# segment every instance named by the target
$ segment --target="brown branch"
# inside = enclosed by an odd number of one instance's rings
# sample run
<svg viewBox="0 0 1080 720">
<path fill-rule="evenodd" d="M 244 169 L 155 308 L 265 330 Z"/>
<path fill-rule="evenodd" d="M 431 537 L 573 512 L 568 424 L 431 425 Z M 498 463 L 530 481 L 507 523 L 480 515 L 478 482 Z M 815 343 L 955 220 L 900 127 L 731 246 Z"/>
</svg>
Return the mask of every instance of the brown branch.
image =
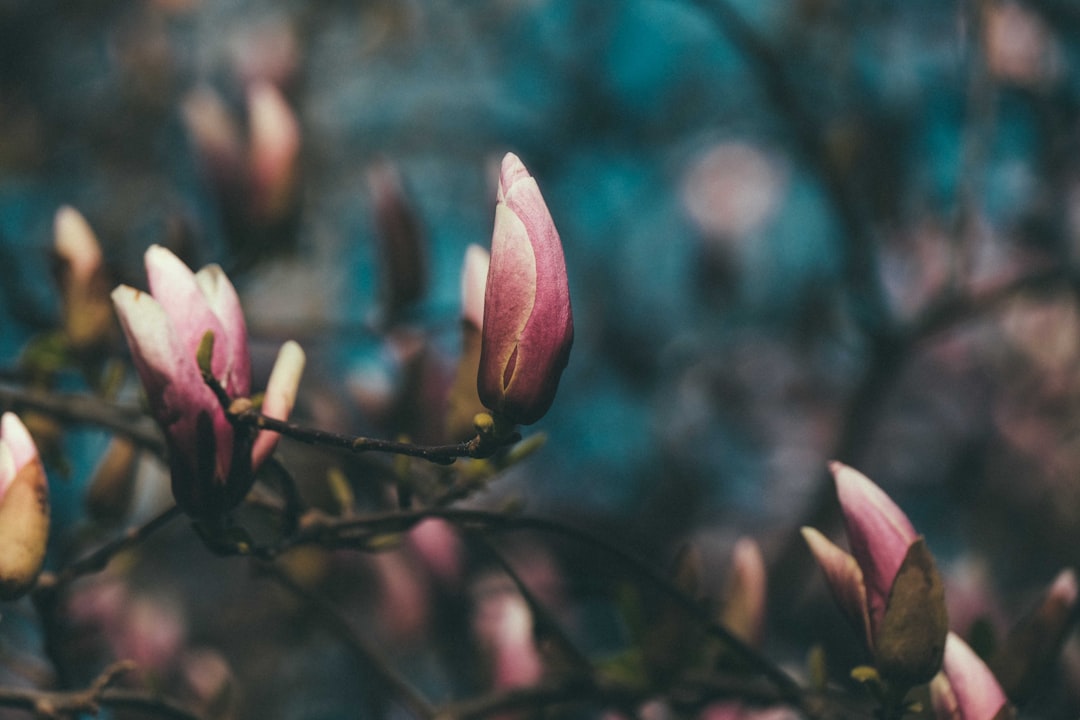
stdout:
<svg viewBox="0 0 1080 720">
<path fill-rule="evenodd" d="M 97 715 L 102 707 L 136 709 L 174 720 L 199 720 L 199 716 L 171 700 L 151 693 L 109 687 L 119 676 L 135 667 L 131 661 L 122 661 L 109 666 L 85 689 L 70 691 L 52 691 L 17 688 L 0 688 L 0 707 L 21 709 L 31 713 L 38 718 L 56 719 L 63 718 L 75 718 L 83 714 Z"/>
<path fill-rule="evenodd" d="M 35 595 L 55 594 L 64 585 L 83 575 L 104 570 L 113 557 L 130 547 L 142 541 L 153 532 L 166 525 L 182 513 L 177 505 L 172 505 L 142 525 L 129 528 L 121 535 L 76 560 L 55 573 L 42 573 L 34 590 Z"/>
<path fill-rule="evenodd" d="M 520 440 L 520 435 L 515 432 L 504 432 L 496 422 L 470 440 L 453 444 L 430 446 L 422 446 L 409 443 L 342 434 L 303 426 L 269 417 L 258 412 L 247 398 L 231 398 L 211 372 L 201 370 L 202 376 L 221 404 L 230 422 L 256 429 L 273 431 L 305 443 L 333 447 L 354 453 L 383 452 L 420 458 L 433 463 L 447 465 L 462 457 L 481 458 L 490 457 L 500 448 Z"/>
<path fill-rule="evenodd" d="M 57 393 L 0 385 L 0 406 L 16 409 L 29 409 L 44 413 L 58 420 L 98 426 L 129 438 L 138 445 L 159 455 L 163 455 L 165 448 L 164 439 L 156 426 L 148 420 L 141 410 L 109 403 L 93 395 Z"/>
</svg>

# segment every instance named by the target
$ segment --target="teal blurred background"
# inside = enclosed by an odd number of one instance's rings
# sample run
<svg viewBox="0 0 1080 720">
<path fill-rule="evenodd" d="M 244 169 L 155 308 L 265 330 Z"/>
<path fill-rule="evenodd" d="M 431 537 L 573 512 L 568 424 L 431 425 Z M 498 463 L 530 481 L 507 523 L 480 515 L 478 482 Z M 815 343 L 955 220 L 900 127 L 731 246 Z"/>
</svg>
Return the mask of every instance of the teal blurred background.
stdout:
<svg viewBox="0 0 1080 720">
<path fill-rule="evenodd" d="M 1068 0 L 985 2 L 810 0 L 477 0 L 33 2 L 0 2 L 0 364 L 14 369 L 27 340 L 56 326 L 59 309 L 49 270 L 53 214 L 64 203 L 80 209 L 99 236 L 114 279 L 145 288 L 140 256 L 149 243 L 168 243 L 193 265 L 221 262 L 240 289 L 254 338 L 256 372 L 264 378 L 280 340 L 297 338 L 311 358 L 297 411 L 305 421 L 338 431 L 437 440 L 439 403 L 458 354 L 459 271 L 468 243 L 489 243 L 494 203 L 493 168 L 506 150 L 519 154 L 540 184 L 565 245 L 577 342 L 552 412 L 534 428 L 550 436 L 543 451 L 510 471 L 480 503 L 523 497 L 531 510 L 565 517 L 623 539 L 659 565 L 687 538 L 702 544 L 717 576 L 736 537 L 755 535 L 771 563 L 776 646 L 787 650 L 821 638 L 808 617 L 822 593 L 795 532 L 805 522 L 836 530 L 825 462 L 839 458 L 874 478 L 906 509 L 956 583 L 974 583 L 973 597 L 1009 617 L 1062 566 L 1075 564 L 1080 530 L 1080 312 L 1076 263 L 1080 222 L 1080 11 Z M 300 123 L 301 143 L 293 202 L 274 217 L 252 217 L 242 191 L 216 179 L 191 126 L 191 94 L 211 89 L 244 137 L 247 89 L 258 81 L 278 86 Z M 387 272 L 369 177 L 385 161 L 395 166 L 420 233 L 426 284 L 416 300 L 386 307 Z M 72 535 L 80 522 L 82 486 L 108 440 L 101 431 L 81 430 L 65 437 L 71 477 L 54 485 L 58 535 Z M 284 442 L 282 456 L 306 468 L 304 450 Z"/>
</svg>

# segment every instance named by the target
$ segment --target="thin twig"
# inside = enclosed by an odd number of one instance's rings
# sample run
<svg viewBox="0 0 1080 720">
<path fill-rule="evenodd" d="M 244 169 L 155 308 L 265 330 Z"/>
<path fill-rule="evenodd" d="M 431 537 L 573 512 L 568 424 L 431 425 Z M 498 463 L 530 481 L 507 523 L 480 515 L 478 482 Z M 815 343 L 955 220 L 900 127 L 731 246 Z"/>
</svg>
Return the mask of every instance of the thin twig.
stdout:
<svg viewBox="0 0 1080 720">
<path fill-rule="evenodd" d="M 127 437 L 140 446 L 159 455 L 163 454 L 165 449 L 164 439 L 156 426 L 139 409 L 115 405 L 90 394 L 71 394 L 48 392 L 4 385 L 0 385 L 0 406 L 39 411 L 59 420 L 98 426 Z"/>
<path fill-rule="evenodd" d="M 269 417 L 258 412 L 246 398 L 231 398 L 212 373 L 202 369 L 203 380 L 214 393 L 232 423 L 257 429 L 274 431 L 305 443 L 339 448 L 354 453 L 383 452 L 420 458 L 438 464 L 447 465 L 462 457 L 481 458 L 490 457 L 500 448 L 518 441 L 521 437 L 516 433 L 478 432 L 476 436 L 468 441 L 452 444 L 432 446 L 419 446 L 411 443 L 348 435 L 308 427 Z"/>
<path fill-rule="evenodd" d="M 83 556 L 54 573 L 43 573 L 39 579 L 34 594 L 54 594 L 57 590 L 80 576 L 104 570 L 112 558 L 124 550 L 142 541 L 148 536 L 170 522 L 182 513 L 177 505 L 171 505 L 142 525 L 130 527 L 121 535 Z"/>
<path fill-rule="evenodd" d="M 152 693 L 109 687 L 119 675 L 132 669 L 135 664 L 129 661 L 122 661 L 109 666 L 87 688 L 70 691 L 53 691 L 18 688 L 0 688 L 0 707 L 23 709 L 40 718 L 77 717 L 84 714 L 97 715 L 102 706 L 117 709 L 125 708 L 138 710 L 174 720 L 199 720 L 199 716 L 171 700 Z"/>
<path fill-rule="evenodd" d="M 534 530 L 561 535 L 611 555 L 672 600 L 704 626 L 708 632 L 718 638 L 749 669 L 762 675 L 775 685 L 785 700 L 803 709 L 803 690 L 794 680 L 774 664 L 713 620 L 705 608 L 688 596 L 665 576 L 623 548 L 584 530 L 553 520 L 531 516 L 513 515 L 489 511 L 442 508 L 431 508 L 415 511 L 379 514 L 358 518 L 335 519 L 316 517 L 303 525 L 301 531 L 285 541 L 278 551 L 304 544 L 316 544 L 326 547 L 361 547 L 371 536 L 389 532 L 401 532 L 430 517 L 442 518 L 466 530 L 481 530 L 491 532 L 506 532 Z"/>
<path fill-rule="evenodd" d="M 435 717 L 435 709 L 421 696 L 412 687 L 382 656 L 379 651 L 358 635 L 354 628 L 331 603 L 299 584 L 281 568 L 272 562 L 262 562 L 258 565 L 277 584 L 316 610 L 318 618 L 332 627 L 334 632 L 353 653 L 364 669 L 378 676 L 405 708 L 422 720 L 430 720 Z"/>
<path fill-rule="evenodd" d="M 594 670 L 592 662 L 577 646 L 554 617 L 539 600 L 499 549 L 483 533 L 466 531 L 469 538 L 478 545 L 495 561 L 511 580 L 532 612 L 538 634 L 550 637 L 564 657 L 570 660 L 576 668 L 577 672 L 586 677 L 592 676 Z"/>
</svg>

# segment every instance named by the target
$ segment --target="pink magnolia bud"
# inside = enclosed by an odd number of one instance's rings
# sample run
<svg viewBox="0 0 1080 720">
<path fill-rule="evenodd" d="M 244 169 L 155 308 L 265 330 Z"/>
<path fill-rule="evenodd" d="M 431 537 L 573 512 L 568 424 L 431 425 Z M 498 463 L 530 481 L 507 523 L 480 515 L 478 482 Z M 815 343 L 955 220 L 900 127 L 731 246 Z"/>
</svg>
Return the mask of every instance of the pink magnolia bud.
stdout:
<svg viewBox="0 0 1080 720">
<path fill-rule="evenodd" d="M 294 113 L 279 90 L 268 82 L 260 81 L 252 84 L 247 93 L 250 132 L 249 145 L 249 168 L 252 197 L 252 210 L 254 217 L 266 221 L 282 218 L 291 207 L 296 183 L 297 164 L 301 142 L 300 126 Z"/>
<path fill-rule="evenodd" d="M 47 479 L 36 447 L 27 429 L 15 414 L 7 411 L 0 419 L 0 600 L 13 600 L 30 588 L 36 579 L 44 560 L 49 530 L 49 504 Z"/>
<path fill-rule="evenodd" d="M 931 694 L 934 711 L 938 720 L 995 720 L 1009 702 L 990 669 L 967 644 L 955 634 L 950 632 L 947 637 L 942 671 L 931 681 Z"/>
<path fill-rule="evenodd" d="M 95 235 L 84 217 L 74 208 L 64 206 L 57 211 L 54 221 L 54 250 L 58 263 L 56 273 L 61 292 L 64 331 L 72 347 L 77 350 L 87 350 L 107 341 L 113 327 L 113 315 L 108 296 L 108 283 L 103 265 L 101 248 Z"/>
<path fill-rule="evenodd" d="M 236 291 L 219 266 L 210 265 L 193 274 L 170 250 L 154 245 L 146 252 L 145 261 L 151 290 L 149 295 L 122 284 L 111 294 L 152 413 L 166 435 L 174 496 L 186 513 L 199 518 L 215 518 L 241 502 L 254 480 L 254 472 L 272 451 L 277 439 L 276 434 L 261 430 L 252 447 L 239 454 L 233 451 L 236 441 L 251 443 L 249 439 L 237 437 L 217 398 L 203 380 L 196 359 L 197 350 L 207 330 L 215 336 L 210 368 L 229 397 L 247 397 L 250 392 L 250 364 L 246 326 Z M 266 391 L 264 411 L 274 418 L 285 419 L 291 411 L 303 364 L 303 351 L 293 342 L 283 346 Z"/>
<path fill-rule="evenodd" d="M 536 182 L 515 155 L 507 153 L 502 163 L 484 307 L 482 351 L 478 376 L 478 389 L 481 401 L 492 411 L 515 423 L 532 424 L 545 415 L 553 400 L 561 374 L 567 363 L 573 338 L 573 324 L 565 263 L 559 236 Z"/>
<path fill-rule="evenodd" d="M 905 514 L 881 489 L 859 472 L 837 461 L 830 465 L 835 481 L 851 551 L 847 553 L 813 528 L 803 528 L 802 533 L 824 574 L 835 599 L 852 622 L 861 632 L 868 648 L 879 663 L 879 669 L 888 669 L 905 674 L 912 680 L 921 675 L 927 679 L 938 669 L 947 625 L 942 584 L 932 560 Z M 910 556 L 909 573 L 905 575 L 903 593 L 893 593 Z M 918 642 L 913 638 L 917 627 L 919 631 Z M 889 604 L 896 597 L 896 607 Z"/>
</svg>

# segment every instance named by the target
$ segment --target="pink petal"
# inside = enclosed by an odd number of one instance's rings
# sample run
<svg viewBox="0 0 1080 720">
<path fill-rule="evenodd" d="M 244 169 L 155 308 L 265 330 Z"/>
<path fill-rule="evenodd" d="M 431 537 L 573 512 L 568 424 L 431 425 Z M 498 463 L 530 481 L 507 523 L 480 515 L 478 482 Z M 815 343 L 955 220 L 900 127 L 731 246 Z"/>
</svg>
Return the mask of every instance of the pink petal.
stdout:
<svg viewBox="0 0 1080 720">
<path fill-rule="evenodd" d="M 71 270 L 73 280 L 76 284 L 85 286 L 101 268 L 102 258 L 100 246 L 91 228 L 81 213 L 69 206 L 63 206 L 57 212 L 54 219 L 54 248 L 59 256 L 67 263 Z"/>
<path fill-rule="evenodd" d="M 868 649 L 873 650 L 869 611 L 863 573 L 854 557 L 841 549 L 814 528 L 802 527 L 801 532 L 811 551 L 822 570 L 834 599 L 852 624 L 862 635 Z"/>
<path fill-rule="evenodd" d="M 248 102 L 250 133 L 250 165 L 254 197 L 253 202 L 255 212 L 267 220 L 279 216 L 288 206 L 294 185 L 297 159 L 301 144 L 300 128 L 294 113 L 277 88 L 269 82 L 259 81 L 251 85 L 248 92 Z"/>
<path fill-rule="evenodd" d="M 10 447 L 0 438 L 0 501 L 1 503 L 8 489 L 11 485 L 17 474 L 16 465 Z"/>
<path fill-rule="evenodd" d="M 39 459 L 38 451 L 31 435 L 19 417 L 11 412 L 5 412 L 0 420 L 0 440 L 9 448 L 15 472 L 19 471 L 29 463 Z"/>
<path fill-rule="evenodd" d="M 222 352 L 225 363 L 225 370 L 219 379 L 231 397 L 243 397 L 250 394 L 250 358 L 246 324 L 239 298 L 232 283 L 218 265 L 213 264 L 200 269 L 195 275 L 195 279 L 205 298 L 210 309 L 223 328 L 222 336 L 215 338 L 215 356 Z"/>
<path fill-rule="evenodd" d="M 484 307 L 484 299 L 490 262 L 490 255 L 487 250 L 476 244 L 471 244 L 467 247 L 461 279 L 462 313 L 463 319 L 479 329 L 483 327 Z"/>
<path fill-rule="evenodd" d="M 949 632 L 947 638 L 942 672 L 947 680 L 959 711 L 962 720 L 992 720 L 1008 701 L 996 679 L 987 666 L 969 646 L 957 634 Z M 939 706 L 935 700 L 935 710 Z"/>
<path fill-rule="evenodd" d="M 294 407 L 297 391 L 305 363 L 306 357 L 301 347 L 293 341 L 287 341 L 281 348 L 272 370 L 264 396 L 262 412 L 266 416 L 280 420 L 286 420 Z M 278 433 L 264 430 L 259 433 L 254 444 L 252 454 L 253 469 L 257 469 L 272 452 L 278 440 Z"/>
<path fill-rule="evenodd" d="M 839 462 L 832 462 L 830 468 L 834 477 L 852 554 L 863 572 L 872 628 L 877 628 L 880 624 L 893 583 L 910 546 L 917 536 L 908 518 L 886 494 L 863 474 Z"/>
<path fill-rule="evenodd" d="M 173 415 L 179 411 L 175 400 L 179 393 L 191 397 L 179 403 L 182 408 L 199 404 L 198 398 L 204 389 L 209 392 L 198 373 L 194 355 L 189 356 L 184 352 L 168 315 L 160 303 L 150 295 L 125 285 L 115 288 L 111 295 L 119 320 L 132 354 L 132 359 L 150 403 L 151 409 L 160 424 L 168 426 Z M 166 402 L 166 391 L 171 396 L 173 402 Z"/>
<path fill-rule="evenodd" d="M 212 373 L 220 380 L 225 379 L 230 355 L 228 348 L 230 340 L 224 327 L 212 309 L 202 288 L 190 269 L 168 249 L 155 244 L 149 248 L 144 256 L 151 294 L 161 305 L 169 319 L 178 340 L 178 351 L 195 367 L 196 353 L 205 333 L 212 330 L 215 337 L 215 348 L 211 365 Z"/>
<path fill-rule="evenodd" d="M 535 643 L 532 612 L 520 594 L 508 588 L 497 587 L 498 579 L 486 578 L 477 583 L 474 592 L 477 596 L 473 626 L 473 630 L 481 644 L 489 654 L 492 665 L 493 687 L 499 689 L 536 685 L 543 677 L 543 662 Z"/>
</svg>

